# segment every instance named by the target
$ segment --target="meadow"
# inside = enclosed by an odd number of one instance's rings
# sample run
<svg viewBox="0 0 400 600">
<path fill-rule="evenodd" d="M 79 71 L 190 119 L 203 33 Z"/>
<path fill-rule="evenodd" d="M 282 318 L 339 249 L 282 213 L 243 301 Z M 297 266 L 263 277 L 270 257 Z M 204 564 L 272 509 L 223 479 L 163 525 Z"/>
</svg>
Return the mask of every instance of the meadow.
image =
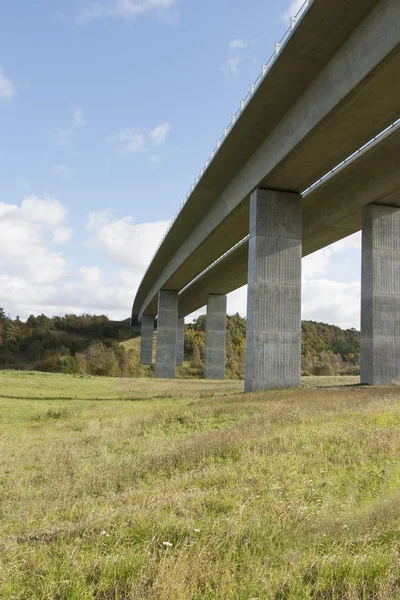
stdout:
<svg viewBox="0 0 400 600">
<path fill-rule="evenodd" d="M 0 372 L 0 598 L 6 600 L 171 600 L 400 599 L 400 388 L 361 388 L 356 377 L 304 378 L 303 389 L 242 394 L 242 382 L 189 380 L 171 382 L 6 371 Z"/>
</svg>

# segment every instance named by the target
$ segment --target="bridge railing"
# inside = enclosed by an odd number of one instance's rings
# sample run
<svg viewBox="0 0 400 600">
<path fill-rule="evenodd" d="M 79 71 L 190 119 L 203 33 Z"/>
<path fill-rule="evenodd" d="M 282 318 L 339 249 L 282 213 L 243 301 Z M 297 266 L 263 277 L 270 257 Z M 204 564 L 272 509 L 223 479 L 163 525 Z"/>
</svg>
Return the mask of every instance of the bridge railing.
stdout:
<svg viewBox="0 0 400 600">
<path fill-rule="evenodd" d="M 378 141 L 381 137 L 395 128 L 400 125 L 400 119 L 398 119 L 384 129 L 358 149 L 321 177 L 305 190 L 302 193 L 303 196 L 307 194 L 326 179 L 361 153 L 371 145 Z"/>
<path fill-rule="evenodd" d="M 192 185 L 185 198 L 174 215 L 167 229 L 161 239 L 151 259 L 150 264 L 158 252 L 163 242 L 178 216 L 197 186 L 205 172 L 213 160 L 249 102 L 262 81 L 266 76 L 295 29 L 307 11 L 315 0 L 306 0 L 295 16 L 291 17 L 290 22 L 290 26 L 286 31 L 281 40 L 275 44 L 275 48 L 274 52 L 266 63 L 262 65 L 262 70 L 255 81 L 250 85 L 250 89 L 246 97 L 242 100 L 236 113 L 232 115 L 231 120 L 228 125 L 224 129 L 222 137 L 218 139 L 216 146 L 211 152 L 209 156 Z"/>
</svg>

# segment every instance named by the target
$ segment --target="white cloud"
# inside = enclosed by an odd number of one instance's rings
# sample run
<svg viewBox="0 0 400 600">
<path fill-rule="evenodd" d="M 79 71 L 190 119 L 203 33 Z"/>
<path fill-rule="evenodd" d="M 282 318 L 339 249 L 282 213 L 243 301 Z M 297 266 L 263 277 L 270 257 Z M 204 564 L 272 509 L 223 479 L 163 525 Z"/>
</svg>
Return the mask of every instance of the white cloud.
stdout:
<svg viewBox="0 0 400 600">
<path fill-rule="evenodd" d="M 128 318 L 134 296 L 145 269 L 168 223 L 155 223 L 135 224 L 131 218 L 114 219 L 110 210 L 91 213 L 88 223 L 90 235 L 89 244 L 112 263 L 108 270 L 101 268 L 97 265 L 83 265 L 74 269 L 61 253 L 54 252 L 54 244 L 61 244 L 70 240 L 73 231 L 66 226 L 67 209 L 54 198 L 30 196 L 17 205 L 0 202 L 0 305 L 13 314 L 26 318 L 30 313 L 60 314 L 64 312 L 83 312 L 106 313 L 112 318 L 121 319 Z"/>
<path fill-rule="evenodd" d="M 117 133 L 116 135 L 110 136 L 107 138 L 107 142 L 114 144 L 117 144 L 118 149 L 121 154 L 126 155 L 133 153 L 142 152 L 147 149 L 145 138 L 143 131 L 137 128 L 126 128 Z"/>
<path fill-rule="evenodd" d="M 83 116 L 83 110 L 80 108 L 74 110 L 69 126 L 54 129 L 49 132 L 51 137 L 57 145 L 62 146 L 69 146 L 73 138 L 77 135 L 77 131 L 81 128 L 87 125 L 87 123 Z"/>
<path fill-rule="evenodd" d="M 227 60 L 227 70 L 234 76 L 238 75 L 239 73 L 239 66 L 242 62 L 242 58 L 239 56 L 234 56 L 236 57 L 232 57 Z"/>
<path fill-rule="evenodd" d="M 52 251 L 50 235 L 54 237 L 54 230 L 62 229 L 68 212 L 57 200 L 47 197 L 27 196 L 22 202 L 20 206 L 0 203 L 0 269 L 3 279 L 4 289 L 0 285 L 1 301 L 2 305 L 7 302 L 7 290 L 11 284 L 19 288 L 30 284 L 43 285 L 56 281 L 64 274 L 66 267 L 66 260 L 58 253 Z"/>
<path fill-rule="evenodd" d="M 138 17 L 147 13 L 155 12 L 161 16 L 167 13 L 176 6 L 178 0 L 98 0 L 89 3 L 79 16 L 77 21 L 84 22 L 108 18 L 136 19 Z"/>
<path fill-rule="evenodd" d="M 239 66 L 243 63 L 246 56 L 246 50 L 250 48 L 254 44 L 256 40 L 246 41 L 241 38 L 236 38 L 238 39 L 231 40 L 228 45 L 229 52 L 229 56 L 225 63 L 221 69 L 227 79 L 231 76 L 237 76 L 239 73 Z"/>
<path fill-rule="evenodd" d="M 134 153 L 150 152 L 153 149 L 165 143 L 172 128 L 170 123 L 166 122 L 158 125 L 150 131 L 139 128 L 127 128 L 120 131 L 115 135 L 109 136 L 106 141 L 116 147 L 118 153 L 124 156 Z M 154 155 L 152 155 L 149 161 L 154 162 Z"/>
<path fill-rule="evenodd" d="M 88 223 L 88 229 L 91 233 L 88 244 L 93 247 L 99 249 L 105 257 L 119 265 L 128 266 L 142 273 L 148 264 L 168 226 L 168 222 L 159 222 L 135 224 L 132 217 L 124 217 L 113 220 L 111 211 L 101 211 L 97 213 L 90 213 Z"/>
<path fill-rule="evenodd" d="M 89 213 L 87 225 L 86 227 L 89 232 L 93 232 L 97 231 L 107 224 L 112 220 L 113 212 L 109 207 L 108 209 L 95 211 Z"/>
<path fill-rule="evenodd" d="M 6 75 L 4 70 L 0 66 L 0 100 L 11 101 L 16 94 L 16 89 L 14 84 L 10 81 Z"/>
<path fill-rule="evenodd" d="M 41 230 L 45 231 L 64 222 L 67 215 L 67 209 L 58 200 L 45 196 L 44 198 L 40 198 L 34 195 L 30 195 L 23 199 L 19 213 L 24 221 L 35 223 Z"/>
<path fill-rule="evenodd" d="M 81 108 L 77 108 L 79 109 L 75 109 L 72 121 L 72 124 L 77 127 L 83 127 L 87 125 L 87 121 L 84 118 L 83 113 L 83 109 Z"/>
<path fill-rule="evenodd" d="M 133 273 L 123 273 L 120 269 L 107 272 L 95 267 L 83 267 L 75 271 L 66 271 L 61 280 L 50 282 L 35 282 L 15 274 L 0 274 L 0 306 L 15 316 L 19 314 L 23 319 L 32 314 L 38 314 L 57 315 L 68 312 L 79 314 L 86 313 L 107 314 L 110 318 L 119 319 L 124 319 L 130 316 L 130 311 L 136 289 L 140 282 L 140 277 Z"/>
<path fill-rule="evenodd" d="M 57 175 L 64 178 L 69 178 L 75 175 L 75 171 L 65 164 L 56 164 L 54 165 L 53 166 L 53 172 Z"/>
<path fill-rule="evenodd" d="M 305 258 L 302 265 L 303 278 L 302 301 L 302 318 L 336 324 L 344 328 L 354 327 L 359 328 L 360 324 L 360 291 L 361 233 L 356 233 L 333 244 Z M 333 271 L 344 279 L 350 267 L 356 280 L 352 282 L 335 280 L 332 275 Z M 353 250 L 357 250 L 357 259 L 350 255 Z"/>
<path fill-rule="evenodd" d="M 344 282 L 332 281 L 328 279 L 303 279 L 302 300 L 302 318 L 304 319 L 324 322 L 330 324 L 335 324 L 345 328 L 349 328 L 354 327 L 359 328 L 360 324 L 360 282 L 348 283 Z"/>
<path fill-rule="evenodd" d="M 285 11 L 282 16 L 282 20 L 287 21 L 289 21 L 291 17 L 294 17 L 298 15 L 299 11 L 304 10 L 306 7 L 306 0 L 293 0 Z"/>
<path fill-rule="evenodd" d="M 244 49 L 248 47 L 249 43 L 242 40 L 243 39 L 237 38 L 239 39 L 232 40 L 229 44 L 229 48 L 232 50 Z"/>
<path fill-rule="evenodd" d="M 89 246 L 100 253 L 99 263 L 103 257 L 110 263 L 106 270 L 96 265 L 80 265 L 74 270 L 62 254 L 54 251 L 54 246 L 68 242 L 73 232 L 67 225 L 67 208 L 55 199 L 30 195 L 24 198 L 20 205 L 0 202 L 0 306 L 24 318 L 31 313 L 59 314 L 63 312 L 102 312 L 119 319 L 127 318 L 137 288 L 152 256 L 167 227 L 168 222 L 136 223 L 132 217 L 115 218 L 111 210 L 90 213 L 87 225 Z M 360 297 L 359 265 L 360 261 L 360 234 L 355 234 L 303 260 L 302 318 L 337 324 L 344 327 L 359 327 Z M 228 296 L 228 312 L 246 315 L 247 285 Z M 349 275 L 349 271 L 356 274 L 353 281 Z"/>
<path fill-rule="evenodd" d="M 354 249 L 361 251 L 361 233 L 356 233 L 316 252 L 303 259 L 302 266 L 302 270 L 303 278 L 309 278 L 314 279 L 318 276 L 327 277 L 332 266 L 332 263 L 337 255 L 344 254 L 348 251 Z"/>
<path fill-rule="evenodd" d="M 63 244 L 69 241 L 70 241 L 71 237 L 72 237 L 73 233 L 72 229 L 65 227 L 61 227 L 56 229 L 53 231 L 52 239 L 52 243 L 55 244 Z"/>
<path fill-rule="evenodd" d="M 159 125 L 149 132 L 150 137 L 156 147 L 161 145 L 165 143 L 168 135 L 171 131 L 171 127 L 170 123 L 166 122 Z"/>
<path fill-rule="evenodd" d="M 98 267 L 81 267 L 79 270 L 79 274 L 82 280 L 88 284 L 92 286 L 98 286 L 104 284 L 104 276 L 102 270 Z"/>
</svg>

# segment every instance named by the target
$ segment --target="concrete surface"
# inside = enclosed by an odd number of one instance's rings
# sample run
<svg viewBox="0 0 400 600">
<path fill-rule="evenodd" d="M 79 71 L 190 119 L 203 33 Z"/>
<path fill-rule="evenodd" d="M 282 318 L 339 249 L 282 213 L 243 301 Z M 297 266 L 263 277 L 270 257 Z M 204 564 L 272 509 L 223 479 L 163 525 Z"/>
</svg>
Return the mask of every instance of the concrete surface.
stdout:
<svg viewBox="0 0 400 600">
<path fill-rule="evenodd" d="M 178 293 L 174 291 L 160 290 L 158 297 L 158 313 L 155 374 L 156 378 L 170 379 L 175 378 L 176 373 L 176 353 L 177 339 L 178 317 Z"/>
<path fill-rule="evenodd" d="M 178 317 L 177 333 L 176 346 L 176 366 L 183 366 L 184 352 L 184 331 L 185 321 L 184 317 Z"/>
<path fill-rule="evenodd" d="M 400 3 L 396 0 L 354 0 L 350 3 L 344 0 L 316 0 L 282 51 L 276 63 L 262 82 L 167 235 L 144 277 L 134 302 L 133 315 L 156 312 L 156 296 L 160 288 L 181 289 L 209 265 L 248 233 L 249 193 L 258 186 L 300 192 L 394 120 L 399 113 L 400 25 Z M 325 240 L 317 233 L 319 248 L 329 242 L 329 230 Z"/>
<path fill-rule="evenodd" d="M 363 210 L 362 244 L 362 280 L 361 303 L 361 383 L 375 385 L 390 385 L 395 382 L 400 382 L 400 208 L 380 206 L 369 206 Z"/>
<path fill-rule="evenodd" d="M 400 125 L 383 135 L 376 141 L 303 197 L 303 257 L 327 244 L 332 243 L 361 229 L 362 211 L 365 204 L 376 203 L 400 207 Z M 179 314 L 188 315 L 206 305 L 209 292 L 227 294 L 239 288 L 247 283 L 248 262 L 248 240 L 245 240 L 189 285 L 179 296 Z"/>
<path fill-rule="evenodd" d="M 154 318 L 154 316 L 150 315 L 143 315 L 141 322 L 141 329 L 140 352 L 140 363 L 144 365 L 152 365 L 153 349 Z"/>
<path fill-rule="evenodd" d="M 218 380 L 223 380 L 225 377 L 225 365 L 226 357 L 225 353 L 226 347 L 226 330 L 227 316 L 226 314 L 227 300 L 225 295 L 209 295 L 207 305 L 206 328 L 205 362 L 204 375 L 205 379 Z"/>
<path fill-rule="evenodd" d="M 300 385 L 301 367 L 301 303 L 302 205 L 301 196 L 296 194 L 258 189 L 251 195 L 248 276 L 247 327 L 246 353 L 245 392 L 267 389 L 295 387 Z"/>
</svg>

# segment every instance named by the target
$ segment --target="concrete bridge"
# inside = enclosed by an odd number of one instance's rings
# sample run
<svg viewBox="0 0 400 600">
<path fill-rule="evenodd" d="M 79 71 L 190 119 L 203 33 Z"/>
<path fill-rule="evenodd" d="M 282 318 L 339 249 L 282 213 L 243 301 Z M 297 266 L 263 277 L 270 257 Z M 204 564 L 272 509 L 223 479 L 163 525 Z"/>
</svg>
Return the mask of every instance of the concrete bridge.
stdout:
<svg viewBox="0 0 400 600">
<path fill-rule="evenodd" d="M 160 245 L 142 281 L 133 304 L 132 319 L 141 323 L 141 361 L 150 363 L 154 320 L 158 314 L 156 377 L 175 377 L 175 367 L 182 359 L 184 317 L 207 303 L 205 377 L 223 378 L 225 354 L 226 294 L 248 282 L 246 373 L 246 391 L 300 385 L 301 333 L 301 258 L 362 228 L 362 313 L 361 378 L 364 383 L 387 384 L 400 379 L 400 162 L 399 150 L 400 84 L 400 3 L 396 0 L 311 0 L 300 17 L 292 21 L 289 33 L 260 77 L 207 162 L 197 182 Z"/>
</svg>

